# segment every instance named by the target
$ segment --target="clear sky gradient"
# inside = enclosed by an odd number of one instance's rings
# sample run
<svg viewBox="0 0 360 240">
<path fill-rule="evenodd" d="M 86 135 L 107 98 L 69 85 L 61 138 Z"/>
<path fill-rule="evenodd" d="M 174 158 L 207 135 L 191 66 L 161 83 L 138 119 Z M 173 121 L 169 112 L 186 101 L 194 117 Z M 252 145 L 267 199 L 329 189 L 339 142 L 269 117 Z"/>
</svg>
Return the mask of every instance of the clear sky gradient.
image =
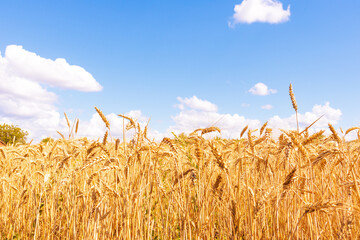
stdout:
<svg viewBox="0 0 360 240">
<path fill-rule="evenodd" d="M 292 82 L 304 126 L 325 113 L 324 122 L 318 124 L 317 128 L 325 128 L 327 120 L 344 129 L 353 126 L 360 126 L 360 0 L 334 1 L 249 0 L 175 1 L 140 1 L 136 0 L 120 1 L 29 1 L 7 0 L 0 2 L 0 48 L 2 60 L 0 66 L 0 121 L 12 123 L 29 130 L 31 138 L 38 139 L 48 135 L 57 137 L 55 129 L 67 132 L 62 112 L 66 111 L 71 119 L 78 117 L 83 127 L 81 135 L 102 136 L 103 124 L 95 115 L 94 105 L 100 108 L 115 124 L 119 123 L 112 114 L 128 114 L 137 118 L 144 125 L 150 117 L 150 126 L 156 139 L 172 132 L 190 131 L 196 128 L 216 124 L 225 130 L 223 136 L 235 137 L 247 123 L 256 128 L 270 118 L 273 127 L 294 128 L 293 111 L 287 88 Z M 45 96 L 32 105 L 29 97 L 25 102 L 19 101 L 18 88 L 9 86 L 20 79 L 32 82 L 34 87 L 47 96 L 51 95 L 57 99 L 44 105 Z M 103 89 L 91 90 L 71 85 L 78 81 L 79 76 L 87 84 L 99 84 Z M 49 59 L 49 65 L 23 57 L 27 53 L 37 54 L 38 59 Z M 68 65 L 57 68 L 54 62 L 58 58 L 64 58 Z M 72 74 L 71 65 L 79 66 L 84 71 Z M 114 127 L 113 136 L 121 135 L 121 128 Z M 5 56 L 8 47 L 14 45 L 19 47 L 14 50 Z M 53 82 L 55 72 L 65 76 Z M 27 61 L 37 65 L 24 70 Z M 8 99 L 12 99 L 12 109 L 7 108 Z M 36 108 L 40 114 L 27 113 Z M 102 129 L 93 130 L 98 122 Z M 27 84 L 18 85 L 26 90 Z M 40 70 L 31 72 L 38 65 Z M 43 108 L 48 112 L 42 115 Z"/>
</svg>

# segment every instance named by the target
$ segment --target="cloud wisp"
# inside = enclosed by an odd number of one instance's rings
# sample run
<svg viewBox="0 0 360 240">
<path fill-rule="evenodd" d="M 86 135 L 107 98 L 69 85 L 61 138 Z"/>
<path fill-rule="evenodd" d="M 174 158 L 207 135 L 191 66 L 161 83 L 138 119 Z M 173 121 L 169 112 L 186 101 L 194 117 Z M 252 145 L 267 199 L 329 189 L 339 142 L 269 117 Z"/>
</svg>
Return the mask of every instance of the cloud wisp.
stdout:
<svg viewBox="0 0 360 240">
<path fill-rule="evenodd" d="M 261 106 L 261 109 L 268 110 L 270 110 L 274 107 L 272 105 L 268 104 Z"/>
<path fill-rule="evenodd" d="M 243 23 L 250 24 L 256 22 L 275 24 L 285 22 L 289 20 L 290 16 L 290 6 L 287 7 L 287 9 L 283 9 L 283 4 L 276 0 L 243 0 L 242 3 L 235 5 L 234 10 L 234 14 L 231 21 L 229 22 L 229 26 L 232 27 L 239 23 Z"/>
</svg>

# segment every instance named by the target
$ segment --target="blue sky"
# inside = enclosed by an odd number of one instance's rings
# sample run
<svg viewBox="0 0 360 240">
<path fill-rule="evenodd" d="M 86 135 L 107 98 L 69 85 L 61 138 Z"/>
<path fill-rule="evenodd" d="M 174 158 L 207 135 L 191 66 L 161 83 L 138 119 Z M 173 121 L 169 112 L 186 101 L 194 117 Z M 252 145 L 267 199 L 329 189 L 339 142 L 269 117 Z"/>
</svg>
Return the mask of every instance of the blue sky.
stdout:
<svg viewBox="0 0 360 240">
<path fill-rule="evenodd" d="M 62 112 L 66 111 L 71 119 L 78 117 L 83 127 L 81 135 L 100 136 L 103 132 L 103 125 L 95 115 L 94 106 L 98 107 L 118 125 L 115 115 L 124 113 L 137 118 L 144 125 L 150 117 L 150 125 L 155 138 L 174 132 L 190 131 L 198 127 L 206 127 L 215 123 L 224 129 L 224 136 L 234 137 L 247 124 L 255 128 L 270 119 L 273 127 L 294 127 L 294 113 L 288 95 L 288 86 L 292 82 L 302 118 L 302 126 L 306 126 L 320 115 L 327 114 L 317 128 L 326 128 L 326 122 L 331 122 L 338 127 L 360 126 L 360 113 L 358 105 L 360 101 L 360 1 L 289 1 L 262 0 L 164 1 L 13 1 L 0 1 L 0 48 L 3 67 L 0 63 L 0 121 L 18 125 L 28 130 L 31 138 L 37 139 L 47 135 L 56 136 L 56 130 L 67 132 Z M 39 100 L 35 102 L 18 92 L 18 87 L 7 87 L 20 79 L 34 83 L 19 85 L 25 90 L 38 89 Z M 54 65 L 46 65 L 23 57 L 28 53 L 34 53 L 38 58 L 50 60 Z M 263 90 L 264 86 L 275 91 L 266 95 L 257 95 L 249 90 L 259 83 L 257 91 Z M 68 66 L 52 72 L 57 58 L 64 58 Z M 79 76 L 71 65 L 79 66 L 83 70 Z M 121 135 L 121 129 L 114 127 L 113 136 Z M 91 89 L 79 87 L 81 80 Z M 36 109 L 39 113 L 31 115 L 31 109 Z M 23 65 L 31 66 L 26 72 Z M 59 76 L 58 82 L 54 83 L 55 76 Z M 6 105 L 12 99 L 11 108 Z M 55 99 L 48 101 L 50 94 Z M 101 127 L 95 130 L 97 122 Z M 97 83 L 103 88 L 95 88 Z M 30 71 L 39 67 L 35 73 Z M 36 62 L 40 65 L 32 66 Z"/>
</svg>

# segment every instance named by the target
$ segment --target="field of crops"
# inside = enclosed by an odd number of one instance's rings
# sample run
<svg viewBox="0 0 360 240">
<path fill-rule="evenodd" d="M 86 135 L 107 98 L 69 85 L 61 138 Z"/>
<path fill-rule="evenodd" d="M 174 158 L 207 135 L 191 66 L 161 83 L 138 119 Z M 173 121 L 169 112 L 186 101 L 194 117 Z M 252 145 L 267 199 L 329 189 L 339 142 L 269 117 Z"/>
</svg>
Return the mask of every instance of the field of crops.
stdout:
<svg viewBox="0 0 360 240">
<path fill-rule="evenodd" d="M 2 239 L 110 239 L 114 238 L 127 239 L 297 239 L 323 238 L 337 239 L 354 237 L 360 235 L 359 194 L 359 155 L 360 139 L 347 142 L 335 132 L 328 137 L 321 132 L 310 135 L 305 132 L 290 131 L 282 134 L 278 140 L 271 139 L 271 130 L 265 127 L 257 131 L 261 134 L 254 138 L 252 129 L 244 129 L 242 138 L 230 140 L 217 138 L 207 140 L 202 137 L 217 128 L 200 129 L 189 136 L 181 135 L 171 139 L 165 138 L 160 144 L 147 140 L 146 131 L 138 128 L 135 122 L 130 122 L 130 127 L 135 127 L 137 134 L 130 143 L 107 142 L 106 135 L 102 142 L 83 139 L 62 139 L 34 145 L 8 146 L 0 149 L 0 233 Z"/>
<path fill-rule="evenodd" d="M 346 142 L 344 136 L 352 132 L 359 132 L 359 128 L 352 128 L 339 134 L 329 123 L 331 135 L 324 135 L 324 131 L 309 134 L 310 127 L 302 131 L 284 131 L 276 140 L 271 136 L 273 131 L 264 124 L 261 129 L 256 130 L 245 127 L 238 139 L 206 138 L 207 134 L 221 132 L 215 127 L 195 130 L 191 135 L 183 134 L 157 142 L 148 139 L 146 128 L 142 129 L 133 119 L 123 116 L 128 129 L 134 129 L 136 133 L 132 140 L 124 142 L 109 138 L 108 130 L 100 141 L 85 139 L 63 138 L 45 143 L 0 147 L 0 239 L 7 239 L 354 239 L 360 235 L 360 195 L 359 184 L 360 168 L 359 164 L 360 138 Z M 97 109 L 108 129 L 111 127 L 102 113 Z"/>
</svg>

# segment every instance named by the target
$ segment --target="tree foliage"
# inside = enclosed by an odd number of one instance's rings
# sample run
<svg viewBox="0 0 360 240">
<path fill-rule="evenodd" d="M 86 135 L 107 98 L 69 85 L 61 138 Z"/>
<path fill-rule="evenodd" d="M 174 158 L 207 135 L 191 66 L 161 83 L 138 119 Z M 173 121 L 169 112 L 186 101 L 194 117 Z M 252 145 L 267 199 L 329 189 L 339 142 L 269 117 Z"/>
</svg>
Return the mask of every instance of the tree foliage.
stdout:
<svg viewBox="0 0 360 240">
<path fill-rule="evenodd" d="M 26 142 L 26 138 L 28 134 L 29 133 L 25 131 L 18 127 L 13 125 L 9 125 L 4 123 L 5 124 L 0 124 L 0 140 L 4 142 L 5 144 L 12 143 L 20 143 L 24 144 Z"/>
</svg>

